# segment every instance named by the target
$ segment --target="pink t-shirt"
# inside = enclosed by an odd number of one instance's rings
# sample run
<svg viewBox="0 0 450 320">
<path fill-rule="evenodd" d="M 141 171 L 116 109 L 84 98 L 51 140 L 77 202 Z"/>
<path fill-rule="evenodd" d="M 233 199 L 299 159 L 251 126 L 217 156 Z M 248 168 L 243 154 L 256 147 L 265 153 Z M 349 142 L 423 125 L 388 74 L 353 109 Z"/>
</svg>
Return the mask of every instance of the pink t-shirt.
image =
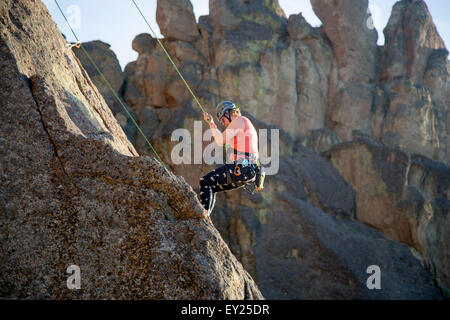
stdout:
<svg viewBox="0 0 450 320">
<path fill-rule="evenodd" d="M 258 153 L 258 138 L 256 130 L 253 125 L 249 119 L 243 116 L 236 116 L 224 132 L 223 136 L 227 144 L 230 144 L 232 148 L 239 151 L 257 155 Z M 230 156 L 232 161 L 237 160 L 235 159 L 246 157 L 243 155 L 237 155 L 231 154 Z"/>
</svg>

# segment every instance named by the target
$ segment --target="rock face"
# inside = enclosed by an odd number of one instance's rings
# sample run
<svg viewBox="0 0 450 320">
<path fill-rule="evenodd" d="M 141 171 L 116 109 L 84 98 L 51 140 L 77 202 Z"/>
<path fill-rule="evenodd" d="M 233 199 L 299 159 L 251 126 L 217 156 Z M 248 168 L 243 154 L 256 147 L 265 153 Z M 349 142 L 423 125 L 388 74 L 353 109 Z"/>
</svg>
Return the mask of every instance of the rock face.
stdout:
<svg viewBox="0 0 450 320">
<path fill-rule="evenodd" d="M 427 68 L 430 57 L 436 50 L 445 49 L 444 43 L 437 31 L 426 5 L 423 1 L 412 0 L 408 1 L 401 1 L 395 4 L 392 10 L 392 14 L 388 24 L 384 31 L 386 43 L 383 49 L 382 62 L 383 69 L 380 77 L 383 80 L 391 79 L 397 77 L 409 77 L 414 84 L 421 85 Z"/>
<path fill-rule="evenodd" d="M 352 131 L 356 129 L 365 132 L 370 132 L 370 117 L 372 105 L 373 89 L 373 82 L 375 78 L 377 46 L 377 31 L 368 27 L 370 16 L 367 0 L 360 1 L 348 0 L 329 1 L 313 0 L 311 3 L 315 12 L 323 23 L 323 27 L 327 37 L 331 42 L 338 66 L 338 79 L 333 93 L 334 97 L 330 100 L 328 115 L 330 121 L 329 126 L 345 141 L 350 140 Z"/>
<path fill-rule="evenodd" d="M 448 97 L 449 90 L 448 53 L 442 40 L 438 33 L 424 1 L 401 1 L 394 6 L 390 20 L 384 32 L 386 40 L 385 46 L 380 50 L 379 85 L 386 100 L 378 99 L 379 103 L 375 103 L 376 113 L 375 136 L 389 146 L 399 146 L 412 153 L 419 153 L 448 164 L 450 160 L 449 153 L 450 140 L 448 135 L 450 131 L 448 122 L 450 101 Z M 379 126 L 382 121 L 378 118 L 383 116 L 383 124 Z"/>
<path fill-rule="evenodd" d="M 367 0 L 312 0 L 313 8 L 324 24 L 318 28 L 311 27 L 300 13 L 287 19 L 276 1 L 210 0 L 210 15 L 201 17 L 197 25 L 200 35 L 195 41 L 168 36 L 170 29 L 161 40 L 208 112 L 214 113 L 214 106 L 222 100 L 231 100 L 237 103 L 258 129 L 279 129 L 279 170 L 277 175 L 268 177 L 264 192 L 252 195 L 237 191 L 220 195 L 213 216 L 214 223 L 237 256 L 258 284 L 266 298 L 359 298 L 434 299 L 440 296 L 433 280 L 445 294 L 449 294 L 448 170 L 449 159 L 449 70 L 448 54 L 435 28 L 425 3 L 420 0 L 404 0 L 395 5 L 386 33 L 386 46 L 377 48 L 377 33 L 372 27 Z M 126 102 L 136 113 L 141 125 L 175 173 L 183 176 L 190 185 L 197 187 L 199 178 L 213 168 L 203 164 L 175 164 L 171 162 L 171 150 L 175 144 L 170 138 L 175 129 L 182 128 L 194 133 L 194 120 L 201 120 L 201 112 L 151 35 L 141 34 L 132 42 L 139 58 L 126 66 L 123 92 Z M 389 290 L 367 290 L 367 266 L 380 265 L 391 286 Z M 135 145 L 140 154 L 151 154 L 138 138 Z M 275 137 L 269 137 L 265 151 L 277 142 Z"/>
<path fill-rule="evenodd" d="M 339 80 L 346 84 L 353 82 L 371 83 L 375 77 L 377 45 L 377 31 L 368 27 L 368 22 L 370 18 L 370 11 L 368 11 L 368 0 L 357 1 L 351 0 L 312 0 L 311 3 L 314 11 L 319 18 L 323 23 L 324 30 L 333 47 L 339 70 Z"/>
<path fill-rule="evenodd" d="M 450 168 L 438 162 L 433 161 L 419 155 L 410 155 L 396 148 L 388 147 L 364 137 L 358 137 L 352 142 L 333 147 L 328 153 L 330 160 L 356 192 L 357 219 L 382 231 L 391 238 L 413 247 L 421 253 L 426 263 L 432 266 L 432 270 L 437 270 L 436 278 L 439 284 L 448 283 L 449 275 L 449 268 L 438 266 L 444 261 L 448 261 L 444 252 L 448 252 L 450 242 L 448 214 L 443 212 L 448 211 L 450 184 Z M 435 256 L 437 251 L 444 254 L 440 257 Z M 440 220 L 440 224 L 436 224 L 436 220 Z"/>
<path fill-rule="evenodd" d="M 262 295 L 249 275 L 232 254 L 204 212 L 191 187 L 151 158 L 138 156 L 100 94 L 74 54 L 65 48 L 65 41 L 41 1 L 7 1 L 0 3 L 0 66 L 2 77 L 0 81 L 0 117 L 2 125 L 0 131 L 0 261 L 0 297 L 5 298 L 54 299 L 261 299 Z M 65 270 L 73 263 L 81 268 L 81 290 L 69 290 L 66 285 L 68 275 Z"/>
</svg>

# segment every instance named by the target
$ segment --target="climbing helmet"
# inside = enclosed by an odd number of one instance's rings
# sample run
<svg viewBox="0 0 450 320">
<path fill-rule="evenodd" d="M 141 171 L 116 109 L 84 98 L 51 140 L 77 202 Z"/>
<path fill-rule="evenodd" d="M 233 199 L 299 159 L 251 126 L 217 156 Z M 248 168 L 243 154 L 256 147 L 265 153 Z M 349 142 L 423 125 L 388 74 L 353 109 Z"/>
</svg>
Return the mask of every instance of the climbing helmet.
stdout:
<svg viewBox="0 0 450 320">
<path fill-rule="evenodd" d="M 220 121 L 223 116 L 227 116 L 227 117 L 231 122 L 230 118 L 229 113 L 230 110 L 235 110 L 237 109 L 235 104 L 230 101 L 224 101 L 217 105 L 216 110 L 217 119 Z"/>
</svg>

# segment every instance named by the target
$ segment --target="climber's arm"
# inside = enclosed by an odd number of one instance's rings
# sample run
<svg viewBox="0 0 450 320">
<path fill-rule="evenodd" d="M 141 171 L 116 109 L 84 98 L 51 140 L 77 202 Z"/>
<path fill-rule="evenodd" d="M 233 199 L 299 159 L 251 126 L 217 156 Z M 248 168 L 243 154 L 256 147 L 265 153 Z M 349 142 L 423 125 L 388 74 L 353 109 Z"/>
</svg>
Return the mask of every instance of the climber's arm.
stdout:
<svg viewBox="0 0 450 320">
<path fill-rule="evenodd" d="M 242 119 L 238 118 L 237 118 L 235 119 L 234 119 L 223 133 L 218 129 L 214 122 L 209 122 L 210 128 L 212 131 L 213 136 L 216 143 L 220 146 L 224 145 L 225 144 L 231 144 L 231 141 L 232 143 L 234 137 L 244 128 L 245 124 Z"/>
<path fill-rule="evenodd" d="M 225 144 L 226 142 L 226 141 L 223 136 L 223 133 L 221 132 L 220 131 L 214 123 L 210 123 L 210 128 L 212 132 L 212 134 L 216 143 L 220 146 Z"/>
</svg>

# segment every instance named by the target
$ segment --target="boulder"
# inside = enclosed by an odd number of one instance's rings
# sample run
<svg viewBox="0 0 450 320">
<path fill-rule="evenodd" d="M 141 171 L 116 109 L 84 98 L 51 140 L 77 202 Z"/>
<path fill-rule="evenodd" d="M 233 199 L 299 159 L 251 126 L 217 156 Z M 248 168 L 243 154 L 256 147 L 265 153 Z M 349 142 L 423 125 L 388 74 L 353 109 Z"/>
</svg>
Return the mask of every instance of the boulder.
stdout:
<svg viewBox="0 0 450 320">
<path fill-rule="evenodd" d="M 156 19 L 161 32 L 166 38 L 180 40 L 190 42 L 194 41 L 200 37 L 196 22 L 192 4 L 189 0 L 158 0 L 157 3 Z"/>
<path fill-rule="evenodd" d="M 116 55 L 110 48 L 110 45 L 99 40 L 87 42 L 82 44 L 93 60 L 102 72 L 115 92 L 119 92 L 124 80 L 124 76 L 120 65 Z M 80 49 L 74 47 L 73 50 L 76 56 L 80 61 L 83 66 L 86 66 L 85 70 L 86 70 L 89 76 L 112 109 L 113 113 L 116 113 L 120 111 L 113 103 L 118 104 L 109 88 L 101 78 L 98 72 L 80 47 Z"/>
<path fill-rule="evenodd" d="M 138 54 L 142 54 L 149 53 L 153 50 L 158 46 L 157 39 L 154 39 L 151 35 L 146 33 L 143 33 L 138 35 L 133 39 L 132 44 L 132 49 L 135 50 Z"/>
<path fill-rule="evenodd" d="M 124 102 L 120 94 L 125 77 L 115 53 L 110 49 L 110 45 L 101 41 L 100 40 L 88 42 L 82 44 L 84 48 L 110 84 L 115 93 L 111 92 L 111 88 L 107 85 L 100 75 L 83 50 L 75 47 L 72 49 L 93 82 L 103 97 L 129 139 L 133 144 L 135 140 L 136 129 L 128 113 L 129 112 L 135 118 L 137 117 L 129 107 L 125 105 L 128 111 L 125 111 L 122 105 L 117 99 L 116 94 Z"/>
</svg>

